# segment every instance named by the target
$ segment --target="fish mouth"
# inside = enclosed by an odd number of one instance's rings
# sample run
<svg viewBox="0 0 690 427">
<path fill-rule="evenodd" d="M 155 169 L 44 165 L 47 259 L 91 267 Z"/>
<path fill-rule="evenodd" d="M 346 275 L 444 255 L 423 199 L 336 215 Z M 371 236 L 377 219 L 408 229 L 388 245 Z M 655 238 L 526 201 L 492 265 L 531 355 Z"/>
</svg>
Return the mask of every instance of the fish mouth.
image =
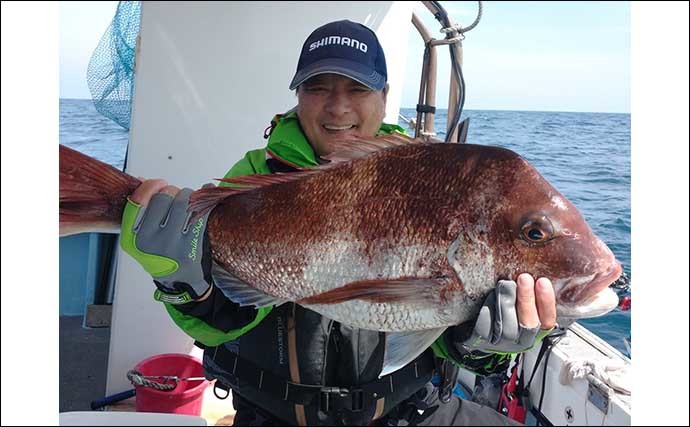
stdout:
<svg viewBox="0 0 690 427">
<path fill-rule="evenodd" d="M 592 275 L 579 277 L 568 280 L 561 288 L 557 296 L 559 315 L 576 318 L 587 317 L 593 317 L 605 314 L 617 306 L 618 300 L 617 295 L 608 287 L 622 274 L 622 265 L 617 261 L 606 270 Z"/>
</svg>

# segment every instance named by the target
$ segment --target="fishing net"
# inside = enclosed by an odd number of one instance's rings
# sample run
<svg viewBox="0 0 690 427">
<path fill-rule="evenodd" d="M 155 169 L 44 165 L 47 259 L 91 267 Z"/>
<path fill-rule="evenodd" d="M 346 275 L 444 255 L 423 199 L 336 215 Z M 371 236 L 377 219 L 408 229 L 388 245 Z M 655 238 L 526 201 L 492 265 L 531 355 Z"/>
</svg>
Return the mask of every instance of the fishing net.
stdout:
<svg viewBox="0 0 690 427">
<path fill-rule="evenodd" d="M 131 113 L 131 103 L 134 91 L 134 67 L 136 43 L 140 27 L 140 1 L 120 1 L 113 19 L 92 55 L 87 70 L 87 81 L 96 110 L 112 120 L 125 129 L 129 130 Z"/>
</svg>

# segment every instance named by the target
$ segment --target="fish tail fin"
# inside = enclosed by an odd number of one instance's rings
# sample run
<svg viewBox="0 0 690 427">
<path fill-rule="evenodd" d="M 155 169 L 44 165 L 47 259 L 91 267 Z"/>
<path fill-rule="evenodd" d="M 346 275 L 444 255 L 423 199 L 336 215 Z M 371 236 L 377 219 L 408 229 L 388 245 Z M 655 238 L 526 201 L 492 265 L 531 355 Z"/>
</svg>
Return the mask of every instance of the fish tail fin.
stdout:
<svg viewBox="0 0 690 427">
<path fill-rule="evenodd" d="M 122 214 L 128 197 L 141 183 L 139 180 L 107 164 L 92 158 L 60 144 L 59 159 L 59 216 L 60 236 L 75 234 L 83 232 L 108 232 L 115 233 L 119 232 Z"/>
</svg>

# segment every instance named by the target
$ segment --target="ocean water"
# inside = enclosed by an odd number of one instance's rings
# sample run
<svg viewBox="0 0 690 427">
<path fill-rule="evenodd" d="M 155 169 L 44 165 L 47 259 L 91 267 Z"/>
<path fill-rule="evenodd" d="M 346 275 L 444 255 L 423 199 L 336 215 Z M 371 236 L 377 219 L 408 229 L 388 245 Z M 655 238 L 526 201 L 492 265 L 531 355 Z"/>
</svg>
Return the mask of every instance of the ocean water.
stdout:
<svg viewBox="0 0 690 427">
<path fill-rule="evenodd" d="M 470 118 L 467 143 L 501 146 L 515 151 L 524 157 L 553 185 L 579 209 L 593 230 L 611 249 L 623 265 L 626 273 L 632 278 L 630 260 L 630 114 L 550 112 L 464 110 L 463 118 Z M 119 168 L 123 167 L 128 137 L 128 133 L 113 122 L 97 113 L 90 100 L 60 99 L 60 143 L 69 146 Z M 624 339 L 630 340 L 630 311 L 615 309 L 603 317 L 578 321 L 624 353 L 629 355 Z M 445 111 L 439 110 L 434 124 L 439 136 L 443 138 L 446 119 Z M 401 114 L 409 118 L 417 116 L 413 109 L 401 109 Z M 257 133 L 257 145 L 264 140 Z M 402 119 L 399 124 L 406 127 Z"/>
<path fill-rule="evenodd" d="M 59 143 L 63 144 L 120 169 L 124 168 L 125 155 L 128 142 L 128 132 L 111 120 L 103 116 L 96 110 L 92 101 L 83 99 L 60 99 L 59 106 Z"/>
</svg>

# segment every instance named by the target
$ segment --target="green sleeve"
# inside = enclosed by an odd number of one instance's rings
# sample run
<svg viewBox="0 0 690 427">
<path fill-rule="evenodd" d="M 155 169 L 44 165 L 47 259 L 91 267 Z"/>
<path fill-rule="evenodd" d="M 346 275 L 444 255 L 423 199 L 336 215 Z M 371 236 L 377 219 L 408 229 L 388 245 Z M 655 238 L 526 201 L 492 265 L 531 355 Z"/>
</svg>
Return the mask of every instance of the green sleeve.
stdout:
<svg viewBox="0 0 690 427">
<path fill-rule="evenodd" d="M 449 360 L 459 366 L 480 375 L 487 375 L 505 370 L 514 356 L 519 353 L 473 351 L 463 352 L 459 352 L 457 348 L 449 340 L 448 334 L 444 333 L 433 343 L 431 347 L 436 357 Z M 532 346 L 524 351 L 529 350 L 541 342 L 550 332 L 549 330 L 543 330 L 538 333 Z"/>
<path fill-rule="evenodd" d="M 266 149 L 258 149 L 250 151 L 229 170 L 223 178 L 229 178 L 257 174 L 270 174 L 271 172 L 266 163 L 265 159 L 266 153 Z M 221 182 L 219 186 L 228 186 L 228 183 Z"/>
<path fill-rule="evenodd" d="M 217 346 L 225 342 L 233 340 L 254 328 L 272 311 L 273 306 L 263 307 L 257 310 L 255 319 L 243 327 L 225 332 L 212 326 L 200 319 L 193 316 L 187 315 L 177 310 L 173 304 L 168 303 L 164 303 L 167 311 L 177 326 L 190 336 L 196 340 L 207 346 Z"/>
<path fill-rule="evenodd" d="M 435 356 L 442 359 L 446 359 L 459 366 L 478 375 L 483 376 L 502 371 L 506 369 L 512 359 L 512 354 L 483 353 L 476 351 L 460 355 L 448 348 L 442 334 L 431 346 Z M 455 357 L 450 353 L 455 353 L 457 357 Z"/>
</svg>

